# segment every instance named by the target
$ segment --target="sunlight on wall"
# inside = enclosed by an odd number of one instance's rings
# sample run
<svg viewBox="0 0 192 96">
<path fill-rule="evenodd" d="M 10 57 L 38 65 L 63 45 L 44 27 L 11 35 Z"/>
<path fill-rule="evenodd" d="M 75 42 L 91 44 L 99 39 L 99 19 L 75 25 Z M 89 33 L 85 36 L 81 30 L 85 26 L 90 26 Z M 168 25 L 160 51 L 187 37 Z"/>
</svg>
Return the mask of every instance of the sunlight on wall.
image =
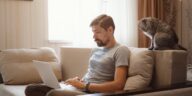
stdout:
<svg viewBox="0 0 192 96">
<path fill-rule="evenodd" d="M 137 14 L 137 0 L 66 0 L 49 0 L 48 3 L 48 23 L 49 40 L 53 41 L 53 40 L 57 42 L 58 41 L 66 43 L 72 43 L 72 45 L 77 46 L 95 46 L 95 44 L 92 38 L 92 34 L 91 29 L 89 26 L 90 22 L 97 16 L 104 13 L 109 15 L 113 17 L 116 27 L 115 33 L 115 37 L 116 37 L 118 42 L 125 44 L 129 46 L 137 46 L 137 32 L 136 28 Z"/>
</svg>

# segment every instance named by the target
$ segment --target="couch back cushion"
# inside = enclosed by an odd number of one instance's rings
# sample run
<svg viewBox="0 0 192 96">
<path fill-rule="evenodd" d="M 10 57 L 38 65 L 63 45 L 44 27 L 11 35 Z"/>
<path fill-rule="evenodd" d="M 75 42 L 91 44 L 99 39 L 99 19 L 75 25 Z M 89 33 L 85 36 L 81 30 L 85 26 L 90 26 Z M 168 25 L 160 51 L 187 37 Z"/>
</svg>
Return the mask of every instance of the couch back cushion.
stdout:
<svg viewBox="0 0 192 96">
<path fill-rule="evenodd" d="M 25 84 L 42 82 L 38 72 L 37 71 L 34 66 L 32 60 L 37 60 L 49 62 L 51 65 L 55 74 L 58 79 L 61 79 L 61 73 L 60 66 L 58 62 L 58 59 L 55 52 L 52 48 L 42 47 L 43 48 L 31 49 L 11 49 L 3 50 L 0 54 L 0 73 L 2 74 L 3 82 L 6 84 Z"/>
<path fill-rule="evenodd" d="M 61 52 L 60 56 L 61 54 L 61 59 L 63 80 L 65 80 L 69 78 L 73 78 L 73 77 L 77 76 L 81 78 L 84 76 L 87 71 L 89 62 L 89 58 L 91 53 L 92 48 L 83 48 L 67 47 L 61 47 L 60 52 Z"/>
<path fill-rule="evenodd" d="M 130 90 L 139 89 L 143 88 L 148 87 L 151 81 L 153 71 L 154 61 L 154 53 L 151 51 L 145 48 L 135 48 L 129 47 L 129 48 L 131 52 L 130 58 L 128 59 L 130 59 L 130 63 L 128 73 L 128 77 L 125 85 L 124 90 Z"/>
</svg>

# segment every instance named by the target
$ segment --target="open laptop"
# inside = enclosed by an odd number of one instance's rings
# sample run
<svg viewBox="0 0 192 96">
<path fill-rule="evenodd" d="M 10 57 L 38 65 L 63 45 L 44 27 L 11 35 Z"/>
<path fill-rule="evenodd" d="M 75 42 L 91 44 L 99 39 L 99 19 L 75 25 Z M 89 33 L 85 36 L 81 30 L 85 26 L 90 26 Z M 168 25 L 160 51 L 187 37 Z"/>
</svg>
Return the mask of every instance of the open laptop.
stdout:
<svg viewBox="0 0 192 96">
<path fill-rule="evenodd" d="M 35 67 L 37 70 L 44 84 L 52 88 L 59 89 L 57 88 L 61 88 L 59 83 L 52 69 L 50 64 L 47 62 L 41 61 L 33 60 L 33 65 L 34 63 Z"/>
<path fill-rule="evenodd" d="M 52 88 L 57 89 L 59 88 L 67 90 L 78 90 L 78 89 L 71 85 L 62 83 L 59 83 L 53 71 L 51 66 L 48 62 L 42 61 L 33 60 L 33 65 L 34 63 L 35 67 L 37 70 L 44 84 Z"/>
</svg>

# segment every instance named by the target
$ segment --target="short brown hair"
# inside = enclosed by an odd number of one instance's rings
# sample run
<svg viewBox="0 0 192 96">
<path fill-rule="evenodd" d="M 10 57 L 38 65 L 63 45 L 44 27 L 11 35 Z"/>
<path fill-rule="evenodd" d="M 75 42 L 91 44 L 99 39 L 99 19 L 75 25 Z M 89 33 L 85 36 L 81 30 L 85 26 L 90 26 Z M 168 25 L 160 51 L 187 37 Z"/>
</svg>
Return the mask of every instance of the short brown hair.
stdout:
<svg viewBox="0 0 192 96">
<path fill-rule="evenodd" d="M 101 14 L 103 15 L 100 15 L 93 20 L 90 25 L 90 26 L 99 25 L 106 30 L 107 30 L 107 27 L 108 29 L 111 25 L 115 31 L 115 25 L 111 16 L 107 16 L 106 14 Z"/>
</svg>

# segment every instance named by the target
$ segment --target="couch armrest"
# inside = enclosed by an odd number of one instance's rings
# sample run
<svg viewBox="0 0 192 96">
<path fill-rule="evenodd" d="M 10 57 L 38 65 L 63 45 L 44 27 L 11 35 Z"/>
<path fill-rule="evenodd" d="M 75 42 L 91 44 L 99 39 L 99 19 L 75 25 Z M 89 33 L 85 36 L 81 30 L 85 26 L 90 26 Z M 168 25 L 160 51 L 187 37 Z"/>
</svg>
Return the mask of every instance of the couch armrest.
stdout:
<svg viewBox="0 0 192 96">
<path fill-rule="evenodd" d="M 165 87 L 170 86 L 174 84 L 182 83 L 186 82 L 187 63 L 187 52 L 183 50 L 163 50 L 161 51 L 159 50 L 154 52 L 155 54 L 155 61 L 156 61 L 154 77 L 153 80 L 154 80 L 153 85 L 153 86 L 157 88 L 158 87 Z"/>
<path fill-rule="evenodd" d="M 63 80 L 77 76 L 81 77 L 79 78 L 84 77 L 82 76 L 86 73 L 88 66 L 88 61 L 90 56 L 91 50 L 91 48 L 83 48 L 67 47 L 61 47 L 60 50 L 61 61 L 62 67 L 62 74 Z"/>
<path fill-rule="evenodd" d="M 191 89 L 192 91 L 192 83 L 190 82 L 186 82 L 182 84 L 174 84 L 168 87 L 154 89 L 146 88 L 148 89 L 143 89 L 129 90 L 119 91 L 107 93 L 97 93 L 93 94 L 79 95 L 82 96 L 191 96 L 192 92 Z"/>
</svg>

